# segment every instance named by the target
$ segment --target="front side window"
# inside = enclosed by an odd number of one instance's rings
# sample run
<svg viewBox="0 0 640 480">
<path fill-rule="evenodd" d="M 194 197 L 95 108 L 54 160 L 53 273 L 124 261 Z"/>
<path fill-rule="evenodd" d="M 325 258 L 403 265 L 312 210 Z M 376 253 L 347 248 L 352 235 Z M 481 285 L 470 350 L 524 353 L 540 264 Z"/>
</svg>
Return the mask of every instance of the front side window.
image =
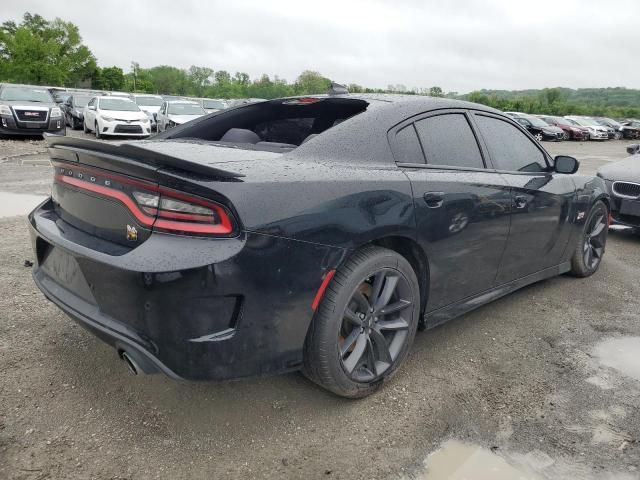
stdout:
<svg viewBox="0 0 640 480">
<path fill-rule="evenodd" d="M 427 164 L 468 168 L 484 168 L 484 163 L 476 139 L 464 114 L 455 113 L 434 116 L 417 121 L 415 125 L 426 157 Z"/>
<path fill-rule="evenodd" d="M 546 171 L 547 165 L 544 155 L 540 149 L 523 133 L 519 129 L 507 122 L 499 119 L 482 115 L 475 115 L 476 122 L 486 144 L 495 167 L 500 170 L 519 172 L 539 172 Z"/>
</svg>

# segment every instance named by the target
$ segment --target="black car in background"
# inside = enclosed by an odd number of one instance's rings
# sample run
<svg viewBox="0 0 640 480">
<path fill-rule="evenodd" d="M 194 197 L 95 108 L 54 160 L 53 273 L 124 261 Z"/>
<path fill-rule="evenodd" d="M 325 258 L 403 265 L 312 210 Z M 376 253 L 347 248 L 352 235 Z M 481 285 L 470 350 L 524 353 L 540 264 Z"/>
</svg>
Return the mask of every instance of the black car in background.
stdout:
<svg viewBox="0 0 640 480">
<path fill-rule="evenodd" d="M 529 131 L 538 141 L 560 141 L 564 140 L 564 131 L 560 128 L 549 124 L 538 117 L 518 112 L 504 112 Z"/>
<path fill-rule="evenodd" d="M 579 165 L 573 157 L 551 157 L 525 129 L 499 111 L 476 104 L 441 98 L 411 96 L 347 94 L 285 98 L 240 106 L 200 118 L 169 130 L 148 141 L 108 143 L 69 137 L 48 137 L 53 173 L 52 195 L 28 216 L 35 257 L 34 280 L 50 301 L 114 348 L 133 372 L 163 372 L 175 378 L 217 380 L 301 370 L 316 383 L 344 397 L 361 397 L 376 391 L 405 359 L 419 325 L 433 327 L 531 283 L 567 272 L 586 278 L 598 269 L 605 249 L 609 200 L 603 179 L 575 174 Z"/>
<path fill-rule="evenodd" d="M 628 226 L 636 228 L 640 228 L 640 145 L 635 144 L 627 146 L 627 152 L 631 155 L 627 159 L 609 163 L 598 170 L 597 175 L 605 180 L 611 200 L 611 213 L 612 223 Z"/>
<path fill-rule="evenodd" d="M 75 130 L 82 128 L 83 124 L 83 109 L 93 97 L 89 95 L 77 94 L 71 94 L 61 106 L 65 117 L 65 123 L 70 127 Z"/>
<path fill-rule="evenodd" d="M 634 119 L 625 119 L 618 122 L 625 127 L 629 133 L 630 136 L 626 138 L 636 139 L 640 139 L 640 120 Z"/>
<path fill-rule="evenodd" d="M 634 138 L 636 132 L 634 128 L 625 126 L 618 122 L 612 119 L 605 117 L 594 117 L 597 123 L 603 126 L 605 126 L 613 130 L 613 136 L 609 135 L 610 139 L 613 138 L 619 140 L 625 138 Z"/>
<path fill-rule="evenodd" d="M 47 89 L 35 86 L 0 84 L 0 135 L 12 135 L 33 136 L 48 133 L 60 135 L 66 135 L 66 127 L 61 108 L 57 105 Z"/>
</svg>

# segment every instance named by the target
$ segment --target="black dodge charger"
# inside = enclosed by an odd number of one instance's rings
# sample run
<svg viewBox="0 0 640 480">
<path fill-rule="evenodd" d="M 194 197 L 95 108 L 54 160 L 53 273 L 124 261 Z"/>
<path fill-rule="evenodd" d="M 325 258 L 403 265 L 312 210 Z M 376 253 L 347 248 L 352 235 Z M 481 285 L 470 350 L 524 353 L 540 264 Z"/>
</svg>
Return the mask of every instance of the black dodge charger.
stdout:
<svg viewBox="0 0 640 480">
<path fill-rule="evenodd" d="M 418 328 L 431 328 L 533 282 L 564 273 L 585 277 L 597 271 L 605 250 L 610 202 L 603 179 L 575 174 L 579 165 L 573 157 L 551 157 L 525 129 L 498 111 L 471 103 L 416 96 L 375 96 L 342 94 L 281 99 L 246 105 L 205 116 L 143 142 L 104 143 L 73 138 L 47 138 L 53 166 L 52 196 L 28 216 L 36 262 L 33 273 L 36 284 L 60 309 L 113 347 L 134 373 L 162 372 L 177 379 L 218 380 L 299 370 L 325 388 L 345 397 L 362 397 L 378 389 L 405 359 Z"/>
</svg>

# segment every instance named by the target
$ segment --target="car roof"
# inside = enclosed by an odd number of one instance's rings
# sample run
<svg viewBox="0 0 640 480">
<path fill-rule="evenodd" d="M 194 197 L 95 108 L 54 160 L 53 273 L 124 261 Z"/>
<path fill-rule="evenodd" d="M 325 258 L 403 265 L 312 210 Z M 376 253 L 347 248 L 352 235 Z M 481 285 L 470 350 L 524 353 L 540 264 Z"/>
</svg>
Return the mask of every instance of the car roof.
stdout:
<svg viewBox="0 0 640 480">
<path fill-rule="evenodd" d="M 191 100 L 165 100 L 166 103 L 171 104 L 192 104 L 199 105 L 199 103 L 195 101 Z"/>
</svg>

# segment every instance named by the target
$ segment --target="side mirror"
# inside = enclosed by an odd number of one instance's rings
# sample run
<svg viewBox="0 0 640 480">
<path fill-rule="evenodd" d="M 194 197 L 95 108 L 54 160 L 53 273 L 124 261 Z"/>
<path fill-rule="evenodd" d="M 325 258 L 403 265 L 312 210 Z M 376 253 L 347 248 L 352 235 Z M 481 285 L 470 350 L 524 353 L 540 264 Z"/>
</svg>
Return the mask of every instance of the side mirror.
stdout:
<svg viewBox="0 0 640 480">
<path fill-rule="evenodd" d="M 554 160 L 555 170 L 557 173 L 568 174 L 572 174 L 576 173 L 580 165 L 577 159 L 573 157 L 561 155 L 560 156 L 556 156 Z"/>
<path fill-rule="evenodd" d="M 640 153 L 640 144 L 630 144 L 632 145 L 628 145 L 626 149 L 627 151 L 630 155 L 634 155 Z"/>
</svg>

